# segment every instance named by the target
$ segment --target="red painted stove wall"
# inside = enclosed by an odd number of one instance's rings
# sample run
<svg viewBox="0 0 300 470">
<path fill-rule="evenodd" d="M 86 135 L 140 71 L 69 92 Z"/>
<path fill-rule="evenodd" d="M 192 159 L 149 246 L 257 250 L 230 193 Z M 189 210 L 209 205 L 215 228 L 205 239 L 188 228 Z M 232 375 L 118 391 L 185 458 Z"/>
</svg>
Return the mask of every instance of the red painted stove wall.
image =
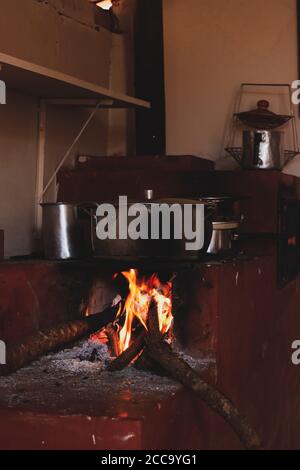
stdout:
<svg viewBox="0 0 300 470">
<path fill-rule="evenodd" d="M 199 172 L 214 170 L 214 162 L 191 156 L 140 156 L 138 157 L 88 157 L 84 163 L 78 162 L 74 170 L 61 170 L 58 175 L 59 190 L 58 200 L 64 202 L 94 201 L 99 202 L 106 200 L 114 200 L 122 195 L 139 200 L 144 197 L 144 190 L 153 188 L 155 197 L 192 197 L 198 195 L 198 182 L 196 176 Z"/>
<path fill-rule="evenodd" d="M 268 449 L 300 449 L 300 414 L 298 405 L 300 390 L 300 369 L 291 364 L 291 343 L 300 337 L 300 277 L 280 290 L 276 284 L 276 254 L 271 251 L 263 257 L 220 265 L 199 266 L 198 279 L 194 286 L 194 294 L 197 301 L 192 308 L 186 309 L 183 333 L 187 350 L 197 355 L 216 355 L 215 373 L 210 376 L 210 381 L 235 402 L 242 413 L 246 415 L 263 439 L 264 447 Z M 13 267 L 6 264 L 0 266 L 0 332 L 5 331 L 8 338 L 15 339 L 34 330 L 38 324 L 47 324 L 60 321 L 68 316 L 63 292 L 49 297 L 49 288 L 57 284 L 58 274 L 54 272 L 49 276 L 49 267 Z M 185 429 L 193 429 L 193 443 L 198 443 L 198 447 L 206 449 L 239 448 L 239 442 L 229 427 L 204 405 L 189 394 L 177 398 L 177 408 L 186 410 L 188 420 L 185 424 Z M 147 414 L 144 440 L 139 445 L 149 448 L 158 448 L 166 442 L 163 437 L 150 438 L 157 421 Z M 172 424 L 171 415 L 169 428 L 164 428 L 164 436 L 177 432 Z M 14 444 L 18 449 L 26 446 L 21 434 Z M 13 423 L 19 415 L 16 409 L 12 411 L 8 422 Z M 6 423 L 2 420 L 3 432 L 7 432 Z M 176 427 L 180 426 L 180 416 L 176 417 Z M 206 282 L 200 285 L 198 281 L 203 278 Z M 29 426 L 26 419 L 24 425 Z"/>
</svg>

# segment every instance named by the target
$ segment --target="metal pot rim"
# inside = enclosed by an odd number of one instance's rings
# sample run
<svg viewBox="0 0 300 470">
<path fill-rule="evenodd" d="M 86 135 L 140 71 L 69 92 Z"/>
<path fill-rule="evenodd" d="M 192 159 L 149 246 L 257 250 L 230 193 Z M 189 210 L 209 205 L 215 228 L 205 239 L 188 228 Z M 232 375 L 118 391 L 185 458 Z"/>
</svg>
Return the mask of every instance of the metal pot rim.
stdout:
<svg viewBox="0 0 300 470">
<path fill-rule="evenodd" d="M 62 206 L 60 205 L 69 206 L 77 206 L 78 204 L 69 203 L 61 202 L 51 202 L 47 203 L 40 203 L 41 208 L 42 207 L 53 206 Z"/>
<path fill-rule="evenodd" d="M 199 196 L 199 199 L 197 200 L 202 201 L 208 203 L 214 203 L 231 201 L 233 202 L 240 201 L 248 199 L 250 199 L 250 196 L 232 195 L 223 195 L 219 196 Z"/>
<path fill-rule="evenodd" d="M 236 221 L 221 221 L 217 222 L 212 222 L 213 229 L 216 230 L 231 230 L 238 229 L 240 224 Z"/>
</svg>

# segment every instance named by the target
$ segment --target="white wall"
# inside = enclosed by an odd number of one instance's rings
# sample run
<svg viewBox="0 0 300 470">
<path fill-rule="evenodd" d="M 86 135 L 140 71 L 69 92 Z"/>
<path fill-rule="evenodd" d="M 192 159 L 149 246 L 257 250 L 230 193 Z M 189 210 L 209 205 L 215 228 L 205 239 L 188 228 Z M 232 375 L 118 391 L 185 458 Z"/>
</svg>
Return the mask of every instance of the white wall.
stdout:
<svg viewBox="0 0 300 470">
<path fill-rule="evenodd" d="M 8 93 L 7 99 L 8 105 L 0 105 L 0 227 L 5 230 L 5 255 L 17 255 L 30 253 L 33 248 L 34 210 L 34 197 L 36 172 L 37 100 L 34 98 L 15 93 Z"/>
<path fill-rule="evenodd" d="M 93 22 L 93 17 L 90 13 L 92 6 L 82 0 L 49 0 L 48 4 L 34 0 L 1 0 L 0 31 L 0 51 L 107 87 L 113 84 L 116 91 L 127 91 L 130 86 L 126 72 L 130 46 L 127 42 L 127 36 L 116 37 L 108 31 L 102 28 L 98 32 L 86 25 Z M 34 235 L 34 218 L 37 151 L 37 127 L 38 105 L 37 97 L 29 97 L 16 93 L 9 93 L 6 105 L 0 107 L 0 228 L 5 230 L 5 256 L 29 254 L 36 246 Z M 126 150 L 127 127 L 126 114 L 115 111 L 117 119 L 109 118 L 109 111 L 101 110 L 74 150 L 72 157 L 79 153 L 105 155 L 112 149 Z M 45 177 L 45 181 L 73 140 L 91 110 L 50 109 L 48 114 Z M 58 14 L 58 10 L 66 13 L 70 18 Z M 108 130 L 109 122 L 112 127 L 110 134 L 110 146 Z M 53 190 L 46 197 L 53 200 Z"/>
<path fill-rule="evenodd" d="M 240 83 L 244 82 L 267 83 L 289 83 L 298 78 L 296 0 L 164 0 L 165 67 L 167 112 L 167 153 L 172 154 L 191 154 L 208 156 L 215 161 L 224 155 L 223 148 L 225 127 L 231 116 L 234 102 Z"/>
<path fill-rule="evenodd" d="M 46 142 L 44 180 L 44 185 L 47 184 L 56 167 L 80 130 L 82 126 L 89 116 L 93 109 L 89 108 L 80 108 L 48 106 L 47 111 Z M 74 148 L 71 155 L 64 166 L 71 167 L 77 155 L 106 155 L 108 150 L 108 125 L 109 123 L 107 110 L 99 110 Z M 55 183 L 49 189 L 45 195 L 44 202 L 52 202 L 56 200 L 56 196 Z"/>
<path fill-rule="evenodd" d="M 35 0 L 1 0 L 0 31 L 0 51 L 5 53 L 72 75 L 91 82 L 98 83 L 107 87 L 109 83 L 110 52 L 112 37 L 110 32 L 102 28 L 98 31 L 79 23 L 77 20 L 59 14 L 60 9 L 71 17 L 71 8 L 73 4 L 74 16 L 78 15 L 76 6 L 81 4 L 85 5 L 85 9 L 92 9 L 91 5 L 81 0 L 69 0 L 69 8 L 63 7 L 67 0 L 48 0 L 48 2 Z M 58 8 L 61 3 L 62 9 Z"/>
<path fill-rule="evenodd" d="M 121 35 L 113 35 L 111 53 L 111 63 L 110 86 L 113 89 L 134 96 L 135 92 L 134 83 L 134 56 L 133 52 L 134 36 L 134 19 L 136 8 L 136 2 L 140 0 L 126 0 L 125 2 L 121 2 L 115 7 L 115 11 L 118 16 L 123 34 Z M 109 110 L 109 126 L 108 149 L 108 154 L 122 156 L 135 154 L 135 110 Z"/>
</svg>

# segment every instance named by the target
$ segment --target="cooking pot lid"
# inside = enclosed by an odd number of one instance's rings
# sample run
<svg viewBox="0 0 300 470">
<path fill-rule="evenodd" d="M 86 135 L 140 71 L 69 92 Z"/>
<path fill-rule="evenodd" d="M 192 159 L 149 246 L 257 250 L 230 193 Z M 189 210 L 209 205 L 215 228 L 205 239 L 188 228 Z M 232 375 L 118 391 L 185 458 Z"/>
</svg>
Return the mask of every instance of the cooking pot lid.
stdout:
<svg viewBox="0 0 300 470">
<path fill-rule="evenodd" d="M 126 203 L 121 203 L 117 199 L 109 201 L 102 201 L 105 203 L 109 203 L 116 207 L 120 207 L 126 205 L 142 204 L 150 208 L 153 204 L 166 204 L 171 205 L 175 204 L 184 205 L 209 205 L 209 201 L 206 202 L 199 199 L 179 198 L 164 198 L 150 199 L 152 200 L 146 199 L 134 199 L 128 198 Z"/>
<path fill-rule="evenodd" d="M 239 228 L 239 223 L 235 221 L 220 221 L 218 222 L 214 222 L 212 223 L 214 231 L 215 230 L 234 230 Z"/>
<path fill-rule="evenodd" d="M 267 130 L 274 129 L 283 125 L 291 119 L 293 118 L 293 116 L 281 115 L 275 113 L 269 110 L 270 103 L 266 100 L 260 100 L 257 104 L 257 108 L 253 110 L 247 112 L 243 112 L 235 114 L 241 123 L 249 127 L 260 130 L 264 129 Z"/>
<path fill-rule="evenodd" d="M 40 206 L 43 207 L 60 206 L 74 206 L 75 208 L 76 204 L 65 202 L 48 202 L 46 203 L 40 203 Z"/>
<path fill-rule="evenodd" d="M 211 203 L 217 204 L 215 203 L 232 202 L 246 200 L 250 198 L 249 196 L 229 195 L 223 196 L 225 195 L 220 195 L 222 196 L 201 196 L 199 197 L 199 201 L 203 201 L 205 203 Z"/>
<path fill-rule="evenodd" d="M 202 198 L 197 199 L 183 198 L 163 198 L 153 201 L 153 202 L 161 204 L 166 203 L 164 204 L 168 204 L 193 205 L 206 205 L 208 204 L 208 200 L 206 203 Z"/>
</svg>

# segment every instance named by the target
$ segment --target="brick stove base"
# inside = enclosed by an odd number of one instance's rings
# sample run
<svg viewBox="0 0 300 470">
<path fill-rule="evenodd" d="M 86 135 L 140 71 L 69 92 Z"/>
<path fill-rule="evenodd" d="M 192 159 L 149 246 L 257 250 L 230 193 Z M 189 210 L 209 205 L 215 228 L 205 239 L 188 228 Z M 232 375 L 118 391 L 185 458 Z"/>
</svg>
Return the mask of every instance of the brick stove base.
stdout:
<svg viewBox="0 0 300 470">
<path fill-rule="evenodd" d="M 291 363 L 291 343 L 300 337 L 300 277 L 283 288 L 278 288 L 276 282 L 276 250 L 269 249 L 264 256 L 221 264 L 199 265 L 198 270 L 183 274 L 183 306 L 178 320 L 184 348 L 195 357 L 213 355 L 216 359 L 215 369 L 208 374 L 209 380 L 226 395 L 231 398 L 261 436 L 265 449 L 300 449 L 300 417 L 298 407 L 300 388 L 300 370 Z M 73 381 L 61 402 L 46 398 L 43 406 L 4 400 L 4 379 L 0 378 L 0 448 L 7 449 L 55 448 L 62 449 L 92 448 L 97 449 L 192 449 L 236 449 L 240 447 L 231 429 L 205 406 L 180 387 L 172 394 L 152 391 L 149 395 L 134 391 L 130 382 L 122 392 L 113 386 L 108 394 L 100 386 L 95 396 L 80 394 Z M 79 316 L 81 307 L 95 275 L 108 279 L 118 268 L 107 265 L 88 266 L 75 263 L 66 264 L 41 262 L 13 263 L 5 262 L 0 264 L 0 336 L 9 343 L 17 342 L 39 330 Z M 16 393 L 25 397 L 21 387 Z"/>
<path fill-rule="evenodd" d="M 203 446 L 202 433 L 199 429 L 199 418 L 195 416 L 195 404 L 190 395 L 178 384 L 167 380 L 168 385 L 162 386 L 163 378 L 146 374 L 137 380 L 134 374 L 125 372 L 125 376 L 121 374 L 99 374 L 95 377 L 83 374 L 47 371 L 48 359 L 44 358 L 41 362 L 18 372 L 7 378 L 0 378 L 0 449 L 160 449 L 190 449 Z M 39 261 L 13 262 L 0 263 L 0 336 L 9 344 L 16 344 L 40 330 L 46 329 L 81 316 L 89 297 L 89 293 L 95 289 L 95 278 L 98 291 L 98 305 L 91 306 L 98 311 L 111 301 L 115 293 L 111 287 L 112 275 L 125 267 L 105 262 L 99 267 L 98 263 L 62 263 Z M 208 366 L 202 366 L 204 374 L 214 376 Z M 103 295 L 99 294 L 99 288 L 103 290 Z"/>
<path fill-rule="evenodd" d="M 177 383 L 169 379 L 138 371 L 132 368 L 120 373 L 111 373 L 100 370 L 100 365 L 80 362 L 81 371 L 69 371 L 64 369 L 67 361 L 60 361 L 54 358 L 62 355 L 52 355 L 8 378 L 2 380 L 0 384 L 0 449 L 92 449 L 119 450 L 142 449 L 191 449 L 204 446 L 199 431 L 200 415 L 195 416 L 194 403 L 189 394 Z M 207 375 L 213 364 L 202 361 L 201 372 Z"/>
<path fill-rule="evenodd" d="M 181 390 L 172 396 L 142 401 L 139 406 L 139 414 L 134 417 L 130 416 L 126 418 L 99 416 L 87 416 L 78 414 L 70 415 L 55 413 L 30 411 L 0 410 L 1 427 L 0 432 L 1 450 L 186 450 L 205 449 L 205 419 L 201 420 L 201 414 L 195 415 L 194 407 L 189 395 L 185 391 Z M 125 404 L 115 395 L 112 400 L 118 405 Z M 97 400 L 103 400 L 100 392 Z"/>
</svg>

